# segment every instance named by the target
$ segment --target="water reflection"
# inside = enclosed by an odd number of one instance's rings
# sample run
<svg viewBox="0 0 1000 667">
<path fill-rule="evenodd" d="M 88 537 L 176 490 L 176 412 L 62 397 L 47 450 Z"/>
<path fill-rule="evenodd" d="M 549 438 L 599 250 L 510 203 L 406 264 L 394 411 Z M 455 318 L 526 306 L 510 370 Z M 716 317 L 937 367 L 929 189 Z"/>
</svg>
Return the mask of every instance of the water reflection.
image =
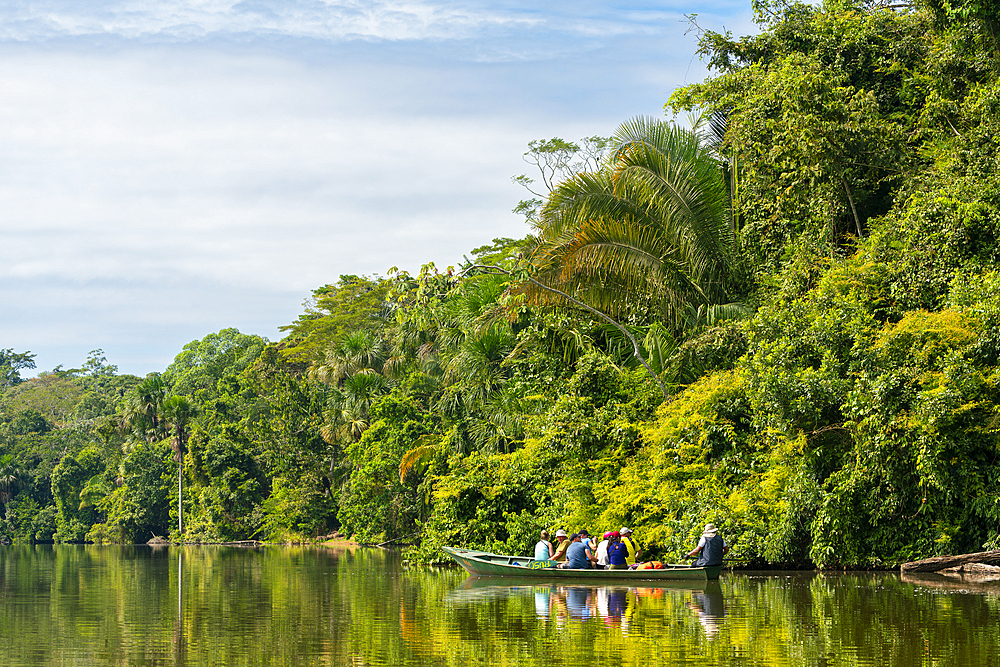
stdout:
<svg viewBox="0 0 1000 667">
<path fill-rule="evenodd" d="M 706 635 L 711 638 L 718 632 L 725 615 L 725 602 L 719 582 L 714 581 L 707 583 L 705 591 L 693 594 L 694 600 L 687 603 L 688 607 L 698 614 L 698 619 L 705 631 Z"/>
<path fill-rule="evenodd" d="M 973 572 L 935 573 L 922 573 L 902 574 L 901 578 L 903 582 L 940 591 L 948 591 L 991 594 L 995 595 L 1000 594 L 1000 574 L 996 573 L 985 574 Z"/>
<path fill-rule="evenodd" d="M 539 619 L 555 622 L 560 627 L 569 621 L 602 623 L 606 627 L 620 629 L 623 635 L 629 635 L 633 615 L 641 607 L 645 617 L 665 614 L 670 610 L 686 607 L 702 626 L 706 636 L 711 637 L 717 633 L 725 616 L 725 599 L 719 582 L 637 582 L 626 585 L 593 585 L 550 583 L 538 583 L 537 579 L 512 581 L 508 578 L 470 577 L 446 598 L 456 604 L 480 604 L 483 600 L 520 597 L 533 599 L 535 614 Z"/>
<path fill-rule="evenodd" d="M 184 590 L 183 581 L 183 574 L 184 570 L 183 566 L 184 550 L 178 548 L 177 553 L 177 614 L 173 642 L 174 648 L 175 664 L 184 664 L 186 661 L 186 648 L 184 636 L 183 594 Z"/>
<path fill-rule="evenodd" d="M 467 578 L 461 571 L 405 568 L 398 553 L 374 550 L 336 551 L 313 547 L 274 547 L 249 550 L 219 547 L 128 547 L 0 546 L 0 653 L 6 665 L 227 665 L 423 666 L 560 667 L 592 662 L 626 667 L 716 665 L 748 667 L 817 665 L 855 667 L 891 665 L 995 665 L 1000 651 L 1000 592 L 994 584 L 933 578 L 910 582 L 895 574 L 728 573 L 714 583 L 660 582 L 623 586 L 593 586 L 586 582 L 550 582 Z"/>
</svg>

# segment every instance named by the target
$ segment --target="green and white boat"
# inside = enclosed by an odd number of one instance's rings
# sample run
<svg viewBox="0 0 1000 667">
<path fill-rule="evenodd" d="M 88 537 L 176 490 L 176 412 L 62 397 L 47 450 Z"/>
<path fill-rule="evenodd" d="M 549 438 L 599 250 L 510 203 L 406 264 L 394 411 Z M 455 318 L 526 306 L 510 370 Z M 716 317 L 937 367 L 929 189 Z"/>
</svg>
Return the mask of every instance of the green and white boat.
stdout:
<svg viewBox="0 0 1000 667">
<path fill-rule="evenodd" d="M 663 569 L 620 570 L 568 569 L 557 568 L 553 561 L 537 561 L 533 558 L 493 554 L 487 552 L 443 546 L 444 551 L 472 576 L 511 577 L 550 580 L 574 579 L 599 582 L 646 581 L 666 580 L 697 581 L 718 580 L 723 566 L 692 567 L 684 564 L 664 564 Z"/>
</svg>

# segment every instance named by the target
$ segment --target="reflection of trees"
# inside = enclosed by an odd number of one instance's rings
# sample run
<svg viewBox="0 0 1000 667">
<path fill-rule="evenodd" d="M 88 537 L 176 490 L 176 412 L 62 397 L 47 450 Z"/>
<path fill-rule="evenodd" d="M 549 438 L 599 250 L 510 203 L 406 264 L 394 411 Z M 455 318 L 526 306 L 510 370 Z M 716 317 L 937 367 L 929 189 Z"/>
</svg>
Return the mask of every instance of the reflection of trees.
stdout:
<svg viewBox="0 0 1000 667">
<path fill-rule="evenodd" d="M 572 665 L 597 654 L 624 666 L 689 664 L 693 655 L 702 663 L 724 665 L 838 664 L 842 665 L 923 664 L 925 648 L 938 664 L 986 665 L 1000 652 L 999 599 L 992 595 L 935 595 L 885 574 L 853 575 L 732 576 L 700 589 L 660 586 L 620 588 L 527 585 L 456 591 L 466 575 L 456 571 L 401 571 L 397 555 L 377 550 L 334 551 L 308 547 L 242 549 L 211 547 L 183 547 L 183 589 L 178 589 L 178 548 L 151 550 L 145 547 L 6 547 L 0 560 L 0 593 L 5 601 L 0 651 L 15 663 L 82 664 L 274 665 L 279 664 L 367 665 Z M 699 613 L 721 620 L 713 637 L 707 635 Z M 590 614 L 588 619 L 572 610 L 581 600 Z M 550 615 L 539 614 L 539 592 Z M 24 575 L 31 570 L 43 574 L 34 580 Z"/>
</svg>

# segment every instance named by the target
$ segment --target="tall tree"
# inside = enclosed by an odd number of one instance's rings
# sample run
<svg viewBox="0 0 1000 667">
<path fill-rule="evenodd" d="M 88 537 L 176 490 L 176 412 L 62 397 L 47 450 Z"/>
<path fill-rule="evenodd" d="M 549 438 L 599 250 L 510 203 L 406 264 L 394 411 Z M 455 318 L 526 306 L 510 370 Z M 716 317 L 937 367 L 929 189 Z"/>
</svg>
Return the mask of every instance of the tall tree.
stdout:
<svg viewBox="0 0 1000 667">
<path fill-rule="evenodd" d="M 292 324 L 279 328 L 287 334 L 281 345 L 282 357 L 292 362 L 317 364 L 322 363 L 325 351 L 347 332 L 356 330 L 375 331 L 383 326 L 389 314 L 386 302 L 386 296 L 390 283 L 387 279 L 361 277 L 354 275 L 342 275 L 337 283 L 314 290 L 311 298 L 305 302 L 305 312 Z"/>
<path fill-rule="evenodd" d="M 530 258 L 539 271 L 537 279 L 583 300 L 607 313 L 654 321 L 662 319 L 679 328 L 690 305 L 718 306 L 727 302 L 727 282 L 736 257 L 736 239 L 730 217 L 728 192 L 720 163 L 711 151 L 702 146 L 694 133 L 664 121 L 638 117 L 622 125 L 615 134 L 614 156 L 600 172 L 578 174 L 553 189 L 537 223 L 539 242 Z M 528 288 L 540 298 L 543 293 Z"/>
<path fill-rule="evenodd" d="M 21 382 L 20 371 L 26 369 L 32 369 L 36 368 L 34 360 L 35 355 L 29 352 L 15 353 L 11 347 L 4 349 L 0 349 L 0 390 L 6 389 Z"/>
<path fill-rule="evenodd" d="M 829 0 L 819 3 L 755 0 L 760 34 L 735 40 L 728 34 L 703 31 L 699 52 L 718 75 L 674 91 L 666 107 L 669 112 L 697 109 L 710 113 L 724 112 L 727 119 L 721 149 L 740 166 L 736 205 L 741 225 L 741 247 L 758 276 L 779 268 L 787 247 L 804 237 L 831 252 L 840 246 L 850 247 L 870 232 L 870 220 L 886 213 L 893 204 L 893 190 L 920 166 L 913 148 L 925 137 L 939 141 L 956 133 L 956 99 L 967 85 L 960 73 L 964 49 L 932 44 L 934 38 L 930 13 L 915 10 L 900 12 L 863 0 Z M 940 67 L 948 75 L 940 79 L 934 71 Z"/>
<path fill-rule="evenodd" d="M 161 439 L 165 434 L 161 416 L 161 408 L 166 396 L 166 386 L 160 374 L 151 372 L 126 398 L 122 418 L 124 427 L 136 436 L 150 443 Z"/>
<path fill-rule="evenodd" d="M 5 517 L 6 515 L 6 506 L 10 503 L 14 496 L 16 487 L 20 476 L 20 469 L 12 453 L 8 453 L 0 457 L 0 501 L 5 505 Z"/>
<path fill-rule="evenodd" d="M 171 447 L 175 453 L 174 458 L 178 465 L 178 534 L 183 536 L 183 474 L 184 456 L 187 450 L 190 423 L 195 415 L 195 407 L 186 396 L 172 396 L 163 401 L 162 408 L 163 421 L 173 430 L 173 435 Z"/>
<path fill-rule="evenodd" d="M 191 396 L 195 400 L 207 400 L 210 395 L 214 394 L 218 380 L 225 374 L 236 375 L 255 361 L 269 341 L 257 335 L 242 334 L 236 328 L 227 328 L 215 333 L 210 334 L 201 339 L 188 343 L 163 373 L 163 378 L 175 393 Z"/>
<path fill-rule="evenodd" d="M 597 171 L 610 150 L 612 142 L 610 138 L 596 135 L 582 139 L 578 142 L 570 142 L 557 137 L 546 140 L 533 140 L 529 142 L 527 151 L 522 156 L 524 162 L 534 167 L 542 183 L 524 173 L 512 178 L 512 182 L 525 188 L 533 196 L 529 199 L 520 201 L 512 212 L 524 215 L 529 222 L 535 222 L 546 197 L 559 183 L 578 173 Z"/>
</svg>

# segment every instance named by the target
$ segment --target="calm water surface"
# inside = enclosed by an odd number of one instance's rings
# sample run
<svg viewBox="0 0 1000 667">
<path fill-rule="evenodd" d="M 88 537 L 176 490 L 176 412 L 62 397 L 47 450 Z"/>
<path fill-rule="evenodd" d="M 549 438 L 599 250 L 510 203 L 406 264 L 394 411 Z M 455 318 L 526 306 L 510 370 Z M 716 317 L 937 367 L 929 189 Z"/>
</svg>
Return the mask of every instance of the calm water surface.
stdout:
<svg viewBox="0 0 1000 667">
<path fill-rule="evenodd" d="M 721 582 L 704 585 L 621 587 L 511 585 L 519 582 L 467 579 L 462 571 L 405 570 L 397 554 L 375 550 L 337 551 L 320 548 L 266 548 L 186 547 L 0 546 L 0 662 L 4 665 L 546 665 L 1000 665 L 1000 585 L 956 583 L 937 577 L 911 582 L 892 574 L 724 573 Z"/>
</svg>

